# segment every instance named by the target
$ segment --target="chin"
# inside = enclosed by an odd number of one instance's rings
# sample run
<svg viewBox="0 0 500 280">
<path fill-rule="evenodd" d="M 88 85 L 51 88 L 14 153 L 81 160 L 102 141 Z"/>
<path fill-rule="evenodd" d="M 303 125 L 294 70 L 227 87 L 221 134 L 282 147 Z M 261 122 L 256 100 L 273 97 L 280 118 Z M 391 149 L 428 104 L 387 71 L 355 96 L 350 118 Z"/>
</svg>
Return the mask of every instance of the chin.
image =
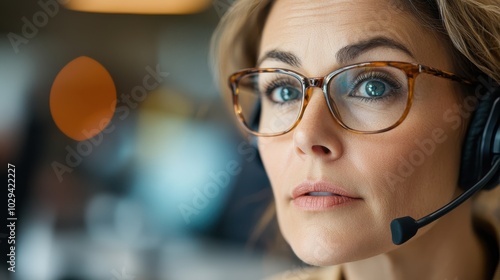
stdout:
<svg viewBox="0 0 500 280">
<path fill-rule="evenodd" d="M 296 252 L 296 255 L 300 260 L 309 265 L 323 267 L 337 265 L 345 262 L 340 261 L 334 261 L 336 260 L 331 258 L 333 257 L 319 257 L 315 255 L 318 255 L 314 253 L 312 254 L 309 252 Z"/>
<path fill-rule="evenodd" d="M 352 228 L 339 226 L 340 225 L 330 227 L 319 225 L 303 225 L 299 228 L 286 228 L 283 235 L 297 257 L 307 264 L 315 266 L 329 266 L 356 261 L 372 257 L 388 251 L 392 250 L 394 245 L 390 241 L 383 238 L 384 234 L 380 233 L 381 238 L 378 238 L 374 231 L 372 234 L 365 234 Z"/>
<path fill-rule="evenodd" d="M 283 233 L 287 242 L 290 246 L 296 256 L 304 262 L 310 265 L 319 266 L 329 266 L 339 264 L 344 262 L 349 258 L 343 253 L 347 248 L 346 244 L 341 244 L 336 241 L 335 235 L 326 228 L 320 226 L 316 229 L 304 225 L 301 229 L 285 230 Z"/>
<path fill-rule="evenodd" d="M 337 246 L 328 244 L 324 244 L 324 246 L 316 245 L 311 246 L 311 245 L 304 244 L 299 246 L 295 246 L 291 245 L 292 249 L 297 257 L 304 262 L 310 265 L 317 266 L 332 266 L 366 259 L 378 255 L 384 252 L 380 247 L 374 248 L 361 248 L 358 246 L 350 246 L 347 244 L 341 246 Z"/>
<path fill-rule="evenodd" d="M 334 249 L 335 246 L 331 246 L 328 244 L 321 245 L 318 243 L 310 242 L 306 242 L 310 244 L 299 244 L 297 245 L 291 244 L 292 249 L 297 257 L 304 262 L 310 265 L 317 266 L 329 266 L 336 265 L 350 261 L 351 261 L 350 257 L 342 253 L 342 250 Z"/>
</svg>

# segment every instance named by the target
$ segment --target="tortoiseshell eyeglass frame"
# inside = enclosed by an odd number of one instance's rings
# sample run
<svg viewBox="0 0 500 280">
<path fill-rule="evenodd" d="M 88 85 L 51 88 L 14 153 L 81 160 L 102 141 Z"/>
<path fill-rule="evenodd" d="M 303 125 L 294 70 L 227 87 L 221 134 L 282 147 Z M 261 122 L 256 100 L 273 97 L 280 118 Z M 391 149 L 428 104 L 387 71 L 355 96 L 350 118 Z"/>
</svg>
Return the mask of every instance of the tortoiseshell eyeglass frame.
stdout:
<svg viewBox="0 0 500 280">
<path fill-rule="evenodd" d="M 349 65 L 338 69 L 330 73 L 323 77 L 308 78 L 295 71 L 281 68 L 250 68 L 242 70 L 232 74 L 229 78 L 229 83 L 232 93 L 232 98 L 234 111 L 240 123 L 247 132 L 253 135 L 261 137 L 267 137 L 284 135 L 294 129 L 298 124 L 302 118 L 308 103 L 312 95 L 312 91 L 306 90 L 313 87 L 321 88 L 331 113 L 340 126 L 349 131 L 361 134 L 374 134 L 388 131 L 400 125 L 406 118 L 411 108 L 414 91 L 415 78 L 420 74 L 424 73 L 448 79 L 469 85 L 474 85 L 475 82 L 459 76 L 450 72 L 440 70 L 435 68 L 413 63 L 392 61 L 373 61 Z M 342 122 L 341 118 L 328 97 L 328 85 L 333 78 L 344 71 L 355 68 L 361 68 L 364 67 L 393 67 L 402 70 L 406 75 L 408 79 L 408 93 L 406 107 L 401 117 L 392 125 L 386 128 L 372 131 L 364 131 L 351 128 Z M 301 82 L 303 95 L 302 106 L 294 124 L 284 131 L 275 133 L 261 133 L 251 130 L 243 115 L 239 100 L 238 84 L 242 77 L 251 74 L 256 74 L 258 73 L 276 73 L 287 74 L 297 79 Z"/>
</svg>

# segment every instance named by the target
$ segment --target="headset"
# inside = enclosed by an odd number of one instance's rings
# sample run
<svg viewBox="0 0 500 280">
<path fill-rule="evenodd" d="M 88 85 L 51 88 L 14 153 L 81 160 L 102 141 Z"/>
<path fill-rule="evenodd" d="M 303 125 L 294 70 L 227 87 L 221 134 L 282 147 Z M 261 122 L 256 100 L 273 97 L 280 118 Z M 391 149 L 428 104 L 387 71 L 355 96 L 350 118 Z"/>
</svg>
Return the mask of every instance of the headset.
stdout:
<svg viewBox="0 0 500 280">
<path fill-rule="evenodd" d="M 430 214 L 418 220 L 408 216 L 395 219 L 390 224 L 393 243 L 397 245 L 403 244 L 415 235 L 418 229 L 436 220 L 457 207 L 471 197 L 477 192 L 482 189 L 490 190 L 499 185 L 500 181 L 500 85 L 497 84 L 495 88 L 491 88 L 485 87 L 486 91 L 481 97 L 476 97 L 478 102 L 469 124 L 462 148 L 462 154 L 460 170 L 459 185 L 464 191 L 462 194 L 441 208 Z M 481 92 L 476 89 L 476 96 Z"/>
</svg>

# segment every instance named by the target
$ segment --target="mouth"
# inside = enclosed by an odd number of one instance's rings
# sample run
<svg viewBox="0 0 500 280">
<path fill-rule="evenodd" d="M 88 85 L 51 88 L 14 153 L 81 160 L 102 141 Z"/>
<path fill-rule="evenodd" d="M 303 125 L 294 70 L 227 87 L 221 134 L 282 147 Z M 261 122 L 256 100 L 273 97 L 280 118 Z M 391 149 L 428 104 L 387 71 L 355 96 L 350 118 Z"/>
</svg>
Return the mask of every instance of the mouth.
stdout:
<svg viewBox="0 0 500 280">
<path fill-rule="evenodd" d="M 294 205 L 303 210 L 310 211 L 317 211 L 326 210 L 344 205 L 346 205 L 362 199 L 342 188 L 323 181 L 317 182 L 305 182 L 297 186 L 292 193 L 292 201 Z"/>
<path fill-rule="evenodd" d="M 334 193 L 328 192 L 311 192 L 304 194 L 307 196 L 339 196 L 339 195 Z"/>
</svg>

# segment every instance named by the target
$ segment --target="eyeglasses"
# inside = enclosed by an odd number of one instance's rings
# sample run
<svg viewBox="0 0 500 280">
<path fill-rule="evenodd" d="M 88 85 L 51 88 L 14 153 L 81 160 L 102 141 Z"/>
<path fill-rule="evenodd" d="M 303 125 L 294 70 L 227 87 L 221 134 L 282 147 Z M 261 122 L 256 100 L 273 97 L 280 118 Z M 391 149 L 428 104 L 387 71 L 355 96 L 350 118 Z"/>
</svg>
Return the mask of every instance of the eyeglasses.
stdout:
<svg viewBox="0 0 500 280">
<path fill-rule="evenodd" d="M 308 78 L 295 71 L 277 68 L 256 68 L 246 69 L 232 74 L 229 78 L 229 82 L 232 92 L 234 111 L 239 121 L 248 132 L 257 136 L 275 136 L 282 135 L 290 131 L 298 125 L 311 98 L 313 86 L 321 88 L 332 116 L 343 128 L 356 133 L 371 134 L 379 133 L 391 130 L 401 124 L 408 114 L 412 103 L 415 79 L 421 72 L 467 84 L 473 83 L 452 73 L 418 64 L 402 62 L 382 62 L 378 61 L 350 65 L 334 71 L 324 77 Z"/>
</svg>

